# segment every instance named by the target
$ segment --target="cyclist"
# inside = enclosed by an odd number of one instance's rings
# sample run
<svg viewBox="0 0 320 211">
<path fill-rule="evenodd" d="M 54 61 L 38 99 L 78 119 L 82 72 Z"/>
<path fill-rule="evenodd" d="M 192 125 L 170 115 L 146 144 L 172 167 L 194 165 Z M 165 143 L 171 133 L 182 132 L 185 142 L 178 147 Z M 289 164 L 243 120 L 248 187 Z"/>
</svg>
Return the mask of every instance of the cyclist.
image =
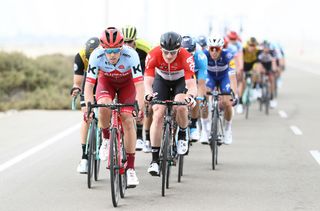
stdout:
<svg viewBox="0 0 320 211">
<path fill-rule="evenodd" d="M 205 50 L 207 47 L 207 38 L 204 36 L 202 35 L 198 37 L 197 42 L 201 47 L 202 50 Z"/>
<path fill-rule="evenodd" d="M 275 53 L 272 49 L 271 51 L 271 44 L 266 40 L 264 40 L 261 45 L 262 50 L 258 56 L 258 59 L 261 64 L 262 71 L 260 71 L 264 74 L 268 75 L 268 76 L 270 83 L 270 94 L 271 92 L 270 101 L 270 106 L 271 108 L 275 108 L 277 106 L 277 102 L 275 99 L 275 75 L 277 70 L 276 57 Z"/>
<path fill-rule="evenodd" d="M 88 39 L 85 45 L 85 47 L 80 50 L 76 55 L 74 59 L 74 70 L 73 83 L 73 87 L 71 90 L 71 95 L 74 97 L 81 93 L 81 100 L 80 98 L 81 109 L 83 113 L 85 112 L 84 91 L 84 79 L 86 76 L 86 72 L 90 55 L 94 49 L 98 47 L 100 43 L 99 38 L 95 37 L 91 37 L 93 38 Z M 80 135 L 80 139 L 82 151 L 82 157 L 80 162 L 76 170 L 80 173 L 87 173 L 88 169 L 88 159 L 87 155 L 85 151 L 86 147 L 86 140 L 89 124 L 89 123 L 83 120 L 81 124 Z"/>
<path fill-rule="evenodd" d="M 102 48 L 97 48 L 92 54 L 89 61 L 88 73 L 85 88 L 85 99 L 86 103 L 93 102 L 93 87 L 98 77 L 98 82 L 96 94 L 97 102 L 103 104 L 112 103 L 112 102 L 117 92 L 119 103 L 134 103 L 136 98 L 138 101 L 140 109 L 143 105 L 143 96 L 144 92 L 143 87 L 143 79 L 138 55 L 136 51 L 129 47 L 123 45 L 123 35 L 116 27 L 110 27 L 104 30 L 100 38 Z M 136 134 L 132 113 L 133 109 L 132 107 L 125 107 L 120 109 L 121 115 L 121 120 L 124 132 L 124 141 L 127 158 L 127 182 L 128 186 L 134 186 L 139 184 L 134 167 L 135 156 Z M 107 108 L 100 108 L 98 113 L 100 127 L 102 128 L 103 138 L 103 142 L 100 148 L 99 154 L 101 160 L 106 160 L 108 155 L 109 128 L 110 126 L 111 110 Z M 141 116 L 141 112 L 140 110 L 139 116 Z"/>
<path fill-rule="evenodd" d="M 237 81 L 238 87 L 241 82 L 242 82 L 241 77 L 242 76 L 241 71 L 243 68 L 243 51 L 242 53 L 243 48 L 241 42 L 241 40 L 237 32 L 233 31 L 229 31 L 227 34 L 227 41 L 228 39 L 227 49 L 233 53 L 234 57 L 236 70 L 237 76 Z"/>
<path fill-rule="evenodd" d="M 152 48 L 150 44 L 144 40 L 139 38 L 137 40 L 137 31 L 136 27 L 128 25 L 122 28 L 122 32 L 124 36 L 124 43 L 129 46 L 135 49 L 139 55 L 142 72 L 142 74 L 144 74 L 145 66 L 145 60 L 148 53 L 151 49 Z M 152 119 L 153 118 L 145 117 L 144 120 L 144 126 L 145 136 L 146 138 L 144 143 L 143 140 L 142 129 L 143 127 L 142 122 L 137 122 L 137 137 L 136 150 L 142 150 L 142 148 L 144 152 L 151 152 L 150 135 L 149 131 Z"/>
<path fill-rule="evenodd" d="M 206 87 L 205 83 L 207 78 L 207 58 L 203 51 L 201 50 L 196 49 L 196 44 L 195 39 L 189 36 L 183 36 L 181 46 L 187 50 L 188 52 L 192 54 L 195 62 L 195 71 L 198 87 L 198 96 L 204 98 L 206 93 Z M 195 141 L 199 140 L 199 132 L 196 126 L 197 121 L 199 117 L 199 107 L 200 101 L 198 101 L 196 106 L 192 111 L 191 115 L 190 134 L 190 139 Z M 207 131 L 202 129 L 201 134 L 201 140 L 207 140 Z M 209 115 L 206 113 L 207 114 L 202 113 L 201 123 L 202 122 L 203 123 L 205 118 L 202 117 L 206 117 Z M 202 128 L 204 128 L 206 124 L 202 124 Z"/>
<path fill-rule="evenodd" d="M 196 103 L 194 98 L 197 94 L 197 88 L 196 81 L 194 78 L 194 63 L 193 56 L 185 49 L 181 47 L 182 36 L 174 32 L 167 32 L 162 34 L 160 40 L 160 45 L 152 49 L 149 53 L 146 60 L 146 66 L 144 82 L 145 86 L 146 100 L 151 100 L 156 94 L 157 100 L 169 100 L 173 98 L 174 100 L 184 102 L 187 98 L 189 103 L 188 105 L 194 107 Z M 158 129 L 163 127 L 163 117 L 165 113 L 165 105 L 153 105 L 153 118 L 150 130 L 150 134 L 152 150 L 152 161 L 148 170 L 151 175 L 155 176 L 159 174 L 159 155 L 162 130 Z M 177 153 L 180 154 L 185 154 L 188 150 L 188 142 L 186 139 L 186 130 L 188 126 L 188 113 L 187 106 L 178 106 L 176 109 L 176 120 L 180 128 L 178 132 Z"/>
<path fill-rule="evenodd" d="M 239 104 L 236 109 L 237 113 L 243 113 L 242 96 L 243 92 L 245 88 L 245 80 L 244 73 L 246 72 L 253 71 L 253 75 L 258 75 L 259 70 L 258 59 L 258 55 L 260 54 L 260 50 L 257 47 L 258 43 L 255 37 L 251 37 L 246 43 L 246 44 L 243 48 L 243 69 L 239 71 L 241 76 L 240 79 L 241 83 L 239 83 L 239 89 L 238 94 L 239 92 Z M 256 83 L 254 82 L 258 80 L 254 78 L 253 78 L 254 86 L 255 89 L 256 87 Z"/>
<path fill-rule="evenodd" d="M 213 36 L 208 38 L 208 50 L 204 51 L 208 59 L 208 77 L 207 86 L 212 89 L 219 86 L 221 93 L 231 93 L 232 89 L 235 93 L 237 89 L 236 85 L 235 66 L 233 55 L 232 53 L 225 49 L 223 49 L 224 41 L 222 37 L 217 36 Z M 224 144 L 228 145 L 232 143 L 232 135 L 231 124 L 232 120 L 233 110 L 232 106 L 237 102 L 230 103 L 230 96 L 222 96 L 222 104 L 224 108 L 225 128 L 225 135 Z"/>
</svg>

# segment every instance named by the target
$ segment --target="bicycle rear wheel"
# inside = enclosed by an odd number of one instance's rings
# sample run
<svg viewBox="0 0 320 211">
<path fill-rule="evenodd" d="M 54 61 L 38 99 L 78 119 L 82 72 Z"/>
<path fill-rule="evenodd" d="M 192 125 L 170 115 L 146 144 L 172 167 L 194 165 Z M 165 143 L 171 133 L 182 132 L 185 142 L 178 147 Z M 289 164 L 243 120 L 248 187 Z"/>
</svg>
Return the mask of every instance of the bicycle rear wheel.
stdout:
<svg viewBox="0 0 320 211">
<path fill-rule="evenodd" d="M 120 152 L 122 156 L 121 165 L 121 171 L 120 169 L 119 174 L 120 180 L 119 178 L 120 195 L 121 198 L 124 198 L 126 189 L 127 189 L 127 178 L 126 174 L 125 165 L 123 165 L 127 162 L 125 149 L 124 147 L 123 138 L 121 134 L 121 148 L 120 146 L 121 151 L 122 152 Z"/>
<path fill-rule="evenodd" d="M 168 124 L 167 123 L 165 130 L 164 138 L 161 151 L 162 151 L 161 169 L 162 175 L 162 196 L 165 196 L 166 182 L 167 173 L 168 157 L 168 146 L 170 135 L 170 129 Z"/>
<path fill-rule="evenodd" d="M 111 137 L 109 142 L 110 146 L 109 150 L 110 168 L 110 176 L 111 188 L 111 192 L 112 202 L 114 207 L 117 207 L 120 196 L 120 190 L 119 183 L 120 185 L 119 178 L 119 170 L 118 161 L 117 138 L 117 129 L 115 128 L 114 127 L 111 131 Z"/>
<path fill-rule="evenodd" d="M 95 129 L 96 131 L 96 126 L 94 122 L 94 120 L 91 124 L 90 129 L 88 135 L 89 135 L 88 148 L 88 165 L 87 180 L 87 184 L 88 188 L 91 188 L 92 186 L 92 177 L 94 173 L 94 160 L 95 162 L 94 154 L 94 150 L 96 141 L 96 136 Z"/>
<path fill-rule="evenodd" d="M 100 129 L 96 128 L 96 137 L 98 137 L 94 140 L 96 140 L 94 151 L 94 156 L 95 160 L 94 165 L 94 177 L 95 181 L 98 181 L 100 168 L 100 160 L 98 155 L 99 153 L 99 149 L 101 145 L 102 141 L 102 135 Z"/>
</svg>

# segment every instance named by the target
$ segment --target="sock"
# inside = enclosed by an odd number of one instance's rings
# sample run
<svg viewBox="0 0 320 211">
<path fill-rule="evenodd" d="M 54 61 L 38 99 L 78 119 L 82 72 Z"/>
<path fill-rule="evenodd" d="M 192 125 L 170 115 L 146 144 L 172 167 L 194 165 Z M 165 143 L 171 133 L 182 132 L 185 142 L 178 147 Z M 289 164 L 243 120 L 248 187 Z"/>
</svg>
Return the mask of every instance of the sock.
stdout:
<svg viewBox="0 0 320 211">
<path fill-rule="evenodd" d="M 225 130 L 230 130 L 231 128 L 231 121 L 229 121 L 225 120 Z"/>
<path fill-rule="evenodd" d="M 186 129 L 188 128 L 181 128 L 180 126 L 178 134 L 178 140 L 186 140 Z"/>
<path fill-rule="evenodd" d="M 146 141 L 150 141 L 150 130 L 145 130 L 145 137 Z"/>
<path fill-rule="evenodd" d="M 131 169 L 130 168 L 134 169 L 135 154 L 136 153 L 126 153 L 127 159 L 127 169 Z"/>
<path fill-rule="evenodd" d="M 152 147 L 152 162 L 156 162 L 159 163 L 159 155 L 160 147 Z"/>
<path fill-rule="evenodd" d="M 82 150 L 82 159 L 88 159 L 88 157 L 86 153 L 85 154 L 86 150 L 86 144 L 81 144 Z"/>
<path fill-rule="evenodd" d="M 239 97 L 239 104 L 243 104 L 242 99 L 242 97 L 243 96 Z"/>
<path fill-rule="evenodd" d="M 105 139 L 109 139 L 109 134 L 110 136 L 109 132 L 109 128 L 102 128 L 102 132 L 104 140 Z"/>
<path fill-rule="evenodd" d="M 142 139 L 140 140 L 144 139 L 142 137 L 142 131 L 143 125 L 139 124 L 137 124 L 137 139 Z"/>
<path fill-rule="evenodd" d="M 209 122 L 210 124 L 209 118 L 201 118 L 202 129 L 203 128 L 205 128 L 207 131 L 207 133 L 209 129 L 210 131 L 210 128 L 208 128 Z"/>
<path fill-rule="evenodd" d="M 191 121 L 190 128 L 196 128 L 197 118 L 191 118 Z"/>
</svg>

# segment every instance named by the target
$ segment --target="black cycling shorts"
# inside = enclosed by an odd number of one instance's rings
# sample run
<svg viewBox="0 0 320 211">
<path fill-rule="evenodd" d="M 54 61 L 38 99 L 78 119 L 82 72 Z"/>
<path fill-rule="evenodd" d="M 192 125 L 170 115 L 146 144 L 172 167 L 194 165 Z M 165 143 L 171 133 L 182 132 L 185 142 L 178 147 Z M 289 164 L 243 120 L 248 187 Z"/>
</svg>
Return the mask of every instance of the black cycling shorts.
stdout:
<svg viewBox="0 0 320 211">
<path fill-rule="evenodd" d="M 187 91 L 186 85 L 185 82 L 185 78 L 183 77 L 177 80 L 173 81 L 164 80 L 161 76 L 157 75 L 156 74 L 153 85 L 153 90 L 154 94 L 156 92 L 158 93 L 156 97 L 157 100 L 173 100 L 174 96 L 175 96 L 180 93 L 186 93 Z"/>
</svg>

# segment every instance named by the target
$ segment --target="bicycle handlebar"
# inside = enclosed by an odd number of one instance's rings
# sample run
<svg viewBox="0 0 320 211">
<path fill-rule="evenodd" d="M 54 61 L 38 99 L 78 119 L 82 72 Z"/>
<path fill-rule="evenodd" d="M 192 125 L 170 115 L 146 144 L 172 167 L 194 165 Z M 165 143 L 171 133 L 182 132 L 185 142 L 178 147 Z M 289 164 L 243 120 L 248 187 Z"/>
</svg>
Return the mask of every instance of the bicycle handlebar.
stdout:
<svg viewBox="0 0 320 211">
<path fill-rule="evenodd" d="M 137 117 L 137 115 L 139 112 L 139 107 L 137 101 L 134 102 L 136 103 L 130 104 L 115 103 L 105 104 L 93 104 L 90 102 L 88 102 L 88 109 L 87 116 L 89 119 L 90 115 L 90 114 L 93 108 L 104 107 L 108 108 L 112 110 L 114 110 L 118 109 L 122 107 L 134 107 L 134 111 L 132 111 L 132 115 L 135 117 Z"/>
<path fill-rule="evenodd" d="M 163 100 L 165 101 L 157 100 L 153 100 L 149 102 L 152 104 L 158 104 L 163 105 L 170 106 L 179 105 L 177 106 L 183 105 L 187 105 L 187 102 L 174 101 L 170 100 Z"/>
</svg>

